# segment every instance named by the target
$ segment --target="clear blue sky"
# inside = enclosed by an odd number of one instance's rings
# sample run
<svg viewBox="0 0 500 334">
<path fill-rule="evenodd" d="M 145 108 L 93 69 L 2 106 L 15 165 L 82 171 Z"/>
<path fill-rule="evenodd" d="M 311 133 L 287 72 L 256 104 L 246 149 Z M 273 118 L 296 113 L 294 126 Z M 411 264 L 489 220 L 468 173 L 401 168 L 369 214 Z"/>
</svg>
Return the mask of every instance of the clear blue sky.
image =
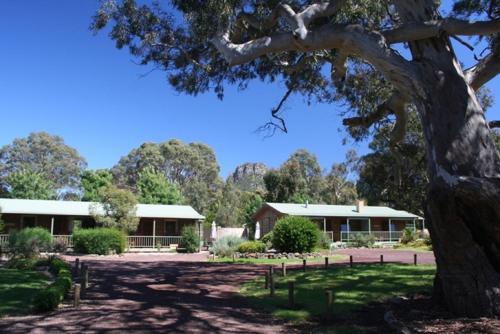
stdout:
<svg viewBox="0 0 500 334">
<path fill-rule="evenodd" d="M 189 142 L 204 142 L 215 150 L 221 169 L 221 174 L 224 178 L 238 165 L 245 162 L 262 162 L 271 167 L 277 167 L 296 149 L 305 148 L 316 154 L 323 168 L 329 168 L 333 162 L 342 161 L 347 150 L 353 147 L 364 153 L 367 145 L 341 145 L 345 134 L 342 130 L 339 108 L 333 105 L 307 105 L 302 97 L 294 97 L 288 104 L 286 115 L 289 132 L 266 139 L 253 131 L 269 119 L 269 111 L 279 100 L 284 91 L 283 85 L 265 85 L 257 82 L 244 92 L 228 87 L 225 99 L 221 102 L 211 93 L 195 97 L 178 94 L 169 87 L 164 73 L 158 71 L 141 78 L 149 69 L 134 64 L 127 50 L 117 50 L 105 34 L 93 35 L 88 29 L 90 19 L 98 5 L 97 1 L 90 0 L 82 1 L 52 0 L 35 1 L 0 1 L 0 29 L 2 36 L 0 59 L 0 145 L 9 144 L 15 137 L 23 137 L 34 131 L 44 131 L 62 136 L 69 145 L 75 147 L 87 160 L 90 168 L 109 168 L 132 149 L 147 141 L 159 142 L 174 138 Z M 495 96 L 499 95 L 500 80 L 498 78 L 489 85 Z M 467 64 L 472 61 L 471 53 L 459 48 L 459 52 Z M 491 119 L 500 119 L 496 104 L 489 113 Z"/>
</svg>

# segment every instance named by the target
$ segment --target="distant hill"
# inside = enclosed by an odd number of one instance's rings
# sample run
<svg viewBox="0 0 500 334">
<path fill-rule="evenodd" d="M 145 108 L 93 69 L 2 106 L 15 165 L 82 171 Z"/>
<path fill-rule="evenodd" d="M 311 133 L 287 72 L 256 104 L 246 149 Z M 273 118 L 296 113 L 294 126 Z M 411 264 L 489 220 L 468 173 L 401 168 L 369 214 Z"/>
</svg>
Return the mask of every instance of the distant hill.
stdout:
<svg viewBox="0 0 500 334">
<path fill-rule="evenodd" d="M 258 191 L 265 192 L 265 187 L 263 178 L 266 173 L 268 169 L 265 164 L 259 163 L 245 163 L 238 166 L 235 170 L 229 177 L 229 178 L 234 184 L 237 189 L 244 191 L 249 191 L 253 192 Z"/>
</svg>

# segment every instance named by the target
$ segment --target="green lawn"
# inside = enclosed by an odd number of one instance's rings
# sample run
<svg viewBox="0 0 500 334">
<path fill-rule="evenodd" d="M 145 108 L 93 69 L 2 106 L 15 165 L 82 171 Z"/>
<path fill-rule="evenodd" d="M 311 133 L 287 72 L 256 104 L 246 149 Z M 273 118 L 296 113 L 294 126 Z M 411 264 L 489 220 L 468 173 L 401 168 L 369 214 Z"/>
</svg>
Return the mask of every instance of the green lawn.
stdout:
<svg viewBox="0 0 500 334">
<path fill-rule="evenodd" d="M 409 293 L 430 291 L 435 271 L 435 265 L 399 265 L 391 264 L 383 265 L 375 264 L 373 265 L 358 265 L 353 268 L 345 267 L 335 267 L 328 270 L 321 269 L 309 270 L 305 273 L 295 271 L 284 278 L 280 276 L 279 271 L 276 275 L 276 292 L 274 297 L 269 297 L 269 291 L 264 289 L 264 278 L 244 284 L 241 290 L 241 294 L 248 298 L 255 307 L 263 309 L 277 317 L 297 322 L 324 316 L 325 289 L 332 289 L 335 294 L 335 300 L 333 306 L 334 315 L 352 311 L 370 302 L 377 301 L 396 295 L 404 295 Z M 297 307 L 293 309 L 288 308 L 288 293 L 287 280 L 295 280 L 295 295 Z"/>
<path fill-rule="evenodd" d="M 49 282 L 46 276 L 34 271 L 11 269 L 0 269 L 0 317 L 7 315 L 26 313 L 30 311 L 32 298 L 35 292 L 46 287 Z"/>
<path fill-rule="evenodd" d="M 237 259 L 233 262 L 233 258 L 216 258 L 214 261 L 211 257 L 210 260 L 211 262 L 230 263 L 242 263 L 257 264 L 280 265 L 284 262 L 287 264 L 302 264 L 302 259 L 251 259 L 243 258 Z M 342 255 L 336 254 L 334 255 L 329 255 L 329 264 L 333 263 L 336 261 L 341 261 L 349 258 L 347 255 Z M 323 264 L 325 260 L 323 259 L 326 257 L 317 257 L 319 258 L 307 259 L 307 264 Z"/>
</svg>

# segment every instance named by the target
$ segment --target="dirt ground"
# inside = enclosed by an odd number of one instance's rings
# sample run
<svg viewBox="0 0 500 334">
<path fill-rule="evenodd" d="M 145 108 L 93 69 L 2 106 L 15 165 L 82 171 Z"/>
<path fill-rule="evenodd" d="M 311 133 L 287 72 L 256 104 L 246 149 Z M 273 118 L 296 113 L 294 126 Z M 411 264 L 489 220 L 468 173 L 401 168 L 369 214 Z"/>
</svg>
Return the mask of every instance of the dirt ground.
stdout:
<svg viewBox="0 0 500 334">
<path fill-rule="evenodd" d="M 83 297 L 81 305 L 77 310 L 70 305 L 65 305 L 55 312 L 38 315 L 9 317 L 0 319 L 0 333 L 167 333 L 278 333 L 311 332 L 309 327 L 296 328 L 274 319 L 270 315 L 251 308 L 242 297 L 235 293 L 243 281 L 251 280 L 264 273 L 266 266 L 208 263 L 206 253 L 192 255 L 184 254 L 128 254 L 121 256 L 80 256 L 80 261 L 87 263 L 90 269 L 90 287 Z M 396 262 L 413 263 L 413 251 L 373 249 L 347 249 L 334 251 L 339 254 L 353 255 L 354 262 L 378 262 L 382 253 L 386 262 Z M 355 318 L 339 319 L 340 323 L 350 324 L 361 323 L 379 333 L 392 332 L 383 321 L 383 314 L 391 305 L 387 303 L 369 306 L 351 316 Z M 423 298 L 419 302 L 404 300 L 405 305 L 397 305 L 396 310 L 418 309 L 412 313 L 428 311 Z M 433 319 L 427 319 L 426 324 L 419 324 L 425 334 L 429 328 L 437 328 L 437 333 L 456 332 L 447 330 L 444 321 L 432 323 Z M 433 263 L 434 258 L 431 252 L 418 253 L 418 263 Z M 454 322 L 457 332 L 473 333 L 475 331 L 463 331 L 463 327 Z M 411 312 L 396 312 L 397 317 L 404 317 Z M 76 257 L 66 256 L 67 261 L 73 262 Z M 409 317 L 406 321 L 415 321 Z"/>
</svg>

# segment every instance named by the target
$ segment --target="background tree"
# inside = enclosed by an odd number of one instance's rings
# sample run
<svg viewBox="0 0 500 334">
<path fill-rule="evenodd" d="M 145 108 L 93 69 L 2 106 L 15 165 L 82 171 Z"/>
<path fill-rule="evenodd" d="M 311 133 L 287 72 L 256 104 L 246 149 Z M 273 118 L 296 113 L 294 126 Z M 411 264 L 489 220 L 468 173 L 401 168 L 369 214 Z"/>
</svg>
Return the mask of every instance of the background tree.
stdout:
<svg viewBox="0 0 500 334">
<path fill-rule="evenodd" d="M 5 181 L 8 186 L 9 192 L 9 196 L 12 198 L 38 200 L 50 200 L 55 199 L 56 193 L 53 184 L 47 179 L 43 173 L 34 171 L 28 168 L 17 170 L 9 174 Z"/>
<path fill-rule="evenodd" d="M 339 163 L 334 163 L 325 178 L 324 198 L 326 203 L 337 205 L 348 205 L 353 204 L 358 197 L 356 189 L 356 184 L 351 180 L 352 175 L 356 168 L 359 159 L 355 150 L 349 150 L 346 155 L 346 161 Z"/>
<path fill-rule="evenodd" d="M 100 204 L 96 204 L 91 210 L 91 214 L 96 222 L 104 227 L 116 228 L 126 233 L 131 233 L 136 231 L 139 223 L 139 219 L 136 215 L 137 205 L 137 200 L 133 193 L 127 190 L 121 189 L 114 186 L 107 186 L 101 190 L 100 198 L 101 198 Z"/>
<path fill-rule="evenodd" d="M 226 183 L 222 192 L 222 196 L 219 202 L 217 213 L 215 219 L 217 225 L 225 227 L 232 227 L 241 226 L 240 213 L 241 191 L 235 187 L 233 182 L 229 179 Z"/>
<path fill-rule="evenodd" d="M 81 185 L 83 192 L 82 201 L 87 201 L 98 202 L 101 200 L 100 195 L 102 189 L 112 185 L 113 177 L 110 171 L 106 169 L 101 169 L 97 170 L 87 170 L 82 173 L 81 178 Z"/>
<path fill-rule="evenodd" d="M 278 170 L 269 170 L 264 177 L 264 181 L 266 188 L 266 201 L 271 202 L 282 202 L 303 203 L 307 200 L 308 201 L 317 203 L 321 202 L 321 195 L 324 185 L 321 169 L 316 157 L 306 150 L 296 150 L 282 165 Z"/>
<path fill-rule="evenodd" d="M 156 171 L 151 167 L 146 167 L 143 171 L 139 173 L 139 178 L 137 182 L 138 196 L 138 201 L 143 204 L 162 204 L 166 205 L 179 204 L 181 203 L 181 196 L 179 190 L 172 184 L 166 180 L 163 174 Z"/>
<path fill-rule="evenodd" d="M 377 129 L 369 146 L 373 152 L 366 155 L 361 158 L 359 177 L 357 189 L 360 196 L 367 199 L 370 205 L 387 205 L 399 210 L 406 210 L 424 216 L 425 193 L 428 182 L 426 167 L 425 145 L 420 124 L 415 113 L 410 113 L 405 138 L 394 148 L 390 148 L 390 134 L 392 130 L 392 125 L 383 126 Z"/>
<path fill-rule="evenodd" d="M 185 202 L 204 214 L 217 199 L 223 183 L 219 176 L 219 167 L 213 150 L 205 144 L 197 143 L 186 144 L 176 139 L 159 144 L 151 143 L 142 144 L 139 148 L 133 150 L 126 156 L 120 159 L 119 163 L 113 167 L 112 172 L 117 185 L 137 192 L 137 182 L 140 174 L 147 166 L 163 174 L 167 181 L 177 186 Z"/>
<path fill-rule="evenodd" d="M 203 1 L 170 1 L 168 6 L 137 6 L 133 0 L 104 1 L 94 19 L 93 28 L 99 30 L 110 24 L 110 36 L 119 48 L 126 47 L 145 64 L 151 63 L 167 71 L 170 84 L 179 91 L 195 94 L 212 89 L 222 99 L 225 83 L 246 87 L 251 79 L 258 78 L 268 82 L 283 81 L 286 87 L 284 97 L 272 112 L 273 121 L 267 126 L 287 130 L 280 109 L 294 92 L 322 102 L 343 101 L 355 115 L 343 121 L 353 136 L 366 138 L 375 124 L 393 122 L 390 147 L 395 147 L 404 137 L 409 111 L 416 110 L 420 117 L 425 142 L 429 184 L 425 209 L 438 265 L 435 287 L 436 297 L 442 297 L 452 311 L 469 316 L 500 315 L 500 232 L 500 159 L 497 154 L 492 133 L 475 92 L 500 72 L 499 44 L 496 37 L 500 29 L 500 5 L 495 1 L 455 0 L 451 18 L 442 16 L 441 3 L 430 0 L 365 0 L 264 2 L 243 0 Z M 462 68 L 453 48 L 452 41 L 458 35 L 477 36 L 488 50 L 475 65 L 467 69 Z M 467 21 L 472 17 L 478 21 Z"/>
<path fill-rule="evenodd" d="M 65 144 L 63 138 L 51 135 L 45 132 L 38 132 L 36 133 L 31 133 L 28 137 L 15 139 L 11 144 L 3 146 L 0 150 L 0 184 L 4 185 L 9 175 L 23 169 L 28 169 L 34 172 L 43 174 L 61 196 L 65 192 L 74 190 L 79 188 L 80 182 L 80 175 L 87 165 L 85 159 L 73 148 Z"/>
</svg>

